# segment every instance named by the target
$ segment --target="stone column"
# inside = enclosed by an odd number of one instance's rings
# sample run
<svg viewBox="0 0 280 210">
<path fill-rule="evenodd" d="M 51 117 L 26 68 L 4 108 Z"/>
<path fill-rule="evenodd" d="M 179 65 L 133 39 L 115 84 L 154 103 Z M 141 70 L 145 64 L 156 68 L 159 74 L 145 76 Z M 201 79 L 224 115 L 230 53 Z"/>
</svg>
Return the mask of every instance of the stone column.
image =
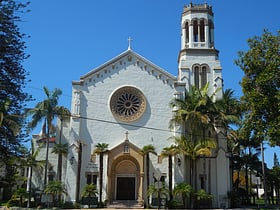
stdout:
<svg viewBox="0 0 280 210">
<path fill-rule="evenodd" d="M 138 196 L 137 200 L 138 204 L 144 205 L 143 204 L 143 180 L 144 174 L 142 171 L 140 174 L 140 180 L 138 192 Z"/>
<path fill-rule="evenodd" d="M 207 46 L 208 49 L 210 46 L 209 31 L 209 26 L 207 23 L 205 26 L 205 42 Z"/>
</svg>

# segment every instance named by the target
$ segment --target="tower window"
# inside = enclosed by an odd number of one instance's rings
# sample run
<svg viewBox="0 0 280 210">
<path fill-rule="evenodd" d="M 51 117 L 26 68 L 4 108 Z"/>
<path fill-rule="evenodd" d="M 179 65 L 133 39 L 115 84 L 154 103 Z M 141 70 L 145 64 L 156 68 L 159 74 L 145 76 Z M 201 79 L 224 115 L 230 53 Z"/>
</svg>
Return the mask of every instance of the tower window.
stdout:
<svg viewBox="0 0 280 210">
<path fill-rule="evenodd" d="M 214 30 L 214 26 L 212 22 L 210 20 L 208 24 L 209 25 L 208 29 L 209 27 L 209 33 L 208 31 L 209 35 L 209 40 L 212 45 L 214 41 L 213 32 Z"/>
<path fill-rule="evenodd" d="M 197 65 L 194 69 L 194 84 L 196 88 L 199 88 L 199 68 Z"/>
<path fill-rule="evenodd" d="M 201 42 L 205 42 L 205 26 L 204 21 L 200 21 L 200 27 L 199 25 L 200 29 L 199 33 L 200 31 L 200 40 Z"/>
<path fill-rule="evenodd" d="M 189 41 L 189 26 L 188 21 L 185 25 L 185 32 L 186 40 L 185 40 L 187 44 Z"/>
<path fill-rule="evenodd" d="M 207 81 L 207 71 L 206 66 L 204 66 L 202 67 L 201 76 L 201 87 L 204 87 L 206 85 Z"/>
<path fill-rule="evenodd" d="M 195 20 L 193 23 L 193 30 L 194 42 L 198 42 L 198 22 Z"/>
<path fill-rule="evenodd" d="M 207 83 L 207 72 L 208 67 L 206 66 L 195 66 L 193 70 L 194 78 L 194 85 L 196 88 L 200 88 L 204 87 Z"/>
</svg>

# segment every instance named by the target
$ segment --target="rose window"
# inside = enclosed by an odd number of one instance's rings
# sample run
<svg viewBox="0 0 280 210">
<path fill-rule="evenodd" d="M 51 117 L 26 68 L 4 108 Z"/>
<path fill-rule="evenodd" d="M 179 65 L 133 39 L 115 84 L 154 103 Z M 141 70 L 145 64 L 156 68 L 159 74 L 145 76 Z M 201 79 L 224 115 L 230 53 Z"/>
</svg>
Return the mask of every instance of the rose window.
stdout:
<svg viewBox="0 0 280 210">
<path fill-rule="evenodd" d="M 133 87 L 124 87 L 115 91 L 112 96 L 110 102 L 110 107 L 113 114 L 117 118 L 122 121 L 133 121 L 139 119 L 143 114 L 145 110 L 146 106 L 146 101 L 144 96 L 141 91 Z"/>
</svg>

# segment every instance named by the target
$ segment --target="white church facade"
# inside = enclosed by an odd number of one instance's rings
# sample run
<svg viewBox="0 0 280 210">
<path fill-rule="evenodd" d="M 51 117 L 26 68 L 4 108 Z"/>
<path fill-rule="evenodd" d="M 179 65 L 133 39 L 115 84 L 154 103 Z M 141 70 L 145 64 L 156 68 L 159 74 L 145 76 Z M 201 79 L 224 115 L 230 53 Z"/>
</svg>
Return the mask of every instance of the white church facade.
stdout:
<svg viewBox="0 0 280 210">
<path fill-rule="evenodd" d="M 174 76 L 131 49 L 130 44 L 128 49 L 105 63 L 81 76 L 79 80 L 72 82 L 71 118 L 69 122 L 64 122 L 62 126 L 58 120 L 58 132 L 62 132 L 61 143 L 68 143 L 68 154 L 63 159 L 62 181 L 66 186 L 68 194 L 65 199 L 74 202 L 81 197 L 81 190 L 86 184 L 95 183 L 98 190 L 102 189 L 102 201 L 110 204 L 118 200 L 131 200 L 137 202 L 141 205 L 148 203 L 147 184 L 147 173 L 149 174 L 149 183 L 154 185 L 155 177 L 159 179 L 169 188 L 168 158 L 161 158 L 160 154 L 164 148 L 168 147 L 173 143 L 169 138 L 175 135 L 175 131 L 169 129 L 169 123 L 174 113 L 170 105 L 170 101 L 179 94 L 189 90 L 192 84 L 200 88 L 209 83 L 210 93 L 223 88 L 222 70 L 219 58 L 219 51 L 215 49 L 214 40 L 214 23 L 212 7 L 206 4 L 191 4 L 184 6 L 181 18 L 181 47 L 178 59 L 178 75 Z M 217 133 L 217 147 L 213 153 L 213 157 L 197 161 L 197 186 L 204 189 L 213 196 L 212 207 L 218 208 L 223 207 L 228 207 L 227 194 L 231 189 L 231 177 L 229 161 L 226 155 L 227 149 L 227 143 L 225 138 L 221 133 Z M 172 160 L 172 189 L 180 182 L 189 182 L 188 177 L 189 166 L 181 155 L 173 155 Z M 109 145 L 103 156 L 102 185 L 100 187 L 100 168 L 99 161 L 100 155 L 93 153 L 98 143 L 103 143 Z M 57 179 L 57 155 L 50 152 L 49 159 L 51 167 L 49 171 L 49 178 Z M 149 171 L 146 170 L 146 164 L 145 156 L 141 151 L 145 145 L 152 145 L 155 149 L 156 154 L 149 153 Z M 38 174 L 31 180 L 35 186 L 43 187 L 42 180 Z M 34 142 L 39 145 L 41 135 L 34 135 Z M 41 148 L 40 158 L 45 159 L 45 149 Z M 222 97 L 222 90 L 217 92 L 216 98 Z M 55 140 L 50 142 L 50 151 L 54 144 Z"/>
</svg>

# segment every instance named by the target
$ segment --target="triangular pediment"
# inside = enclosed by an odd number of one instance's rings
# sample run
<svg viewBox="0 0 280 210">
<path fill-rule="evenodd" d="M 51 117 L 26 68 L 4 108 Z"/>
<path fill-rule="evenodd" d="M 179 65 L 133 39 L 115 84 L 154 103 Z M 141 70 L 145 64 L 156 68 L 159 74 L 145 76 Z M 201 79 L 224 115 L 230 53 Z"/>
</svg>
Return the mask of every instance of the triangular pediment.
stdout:
<svg viewBox="0 0 280 210">
<path fill-rule="evenodd" d="M 130 49 L 129 49 L 110 60 L 96 68 L 93 69 L 87 73 L 81 76 L 79 81 L 73 81 L 72 84 L 75 85 L 82 85 L 87 82 L 92 82 L 96 81 L 100 78 L 102 77 L 103 79 L 113 74 L 127 65 L 130 64 L 137 66 L 143 71 L 147 71 L 150 75 L 155 76 L 159 79 L 163 80 L 163 82 L 168 84 L 172 84 L 176 81 L 176 77 L 161 68 L 142 56 L 138 54 Z"/>
<path fill-rule="evenodd" d="M 110 150 L 110 153 L 120 154 L 129 153 L 133 152 L 141 154 L 139 153 L 141 153 L 141 149 L 136 146 L 136 145 L 132 143 L 128 140 L 125 140 Z"/>
</svg>

